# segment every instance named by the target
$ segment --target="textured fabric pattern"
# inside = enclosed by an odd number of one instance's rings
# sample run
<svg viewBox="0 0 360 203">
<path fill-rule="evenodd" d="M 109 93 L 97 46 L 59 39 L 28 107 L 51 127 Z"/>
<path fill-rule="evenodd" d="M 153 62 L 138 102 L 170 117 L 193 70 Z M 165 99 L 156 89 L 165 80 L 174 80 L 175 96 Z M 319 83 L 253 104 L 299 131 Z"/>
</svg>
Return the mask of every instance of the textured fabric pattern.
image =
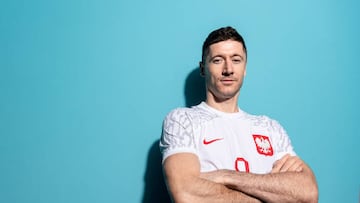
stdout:
<svg viewBox="0 0 360 203">
<path fill-rule="evenodd" d="M 191 108 L 179 108 L 172 111 L 164 119 L 162 136 L 160 142 L 160 148 L 163 154 L 163 161 L 168 157 L 174 154 L 187 152 L 196 154 L 200 161 L 201 167 L 201 171 L 208 171 L 220 169 L 227 169 L 251 172 L 256 173 L 266 173 L 270 171 L 274 162 L 287 153 L 295 156 L 289 137 L 281 125 L 276 121 L 265 116 L 256 116 L 248 114 L 239 109 L 238 113 L 226 113 L 215 110 L 204 102 Z"/>
</svg>

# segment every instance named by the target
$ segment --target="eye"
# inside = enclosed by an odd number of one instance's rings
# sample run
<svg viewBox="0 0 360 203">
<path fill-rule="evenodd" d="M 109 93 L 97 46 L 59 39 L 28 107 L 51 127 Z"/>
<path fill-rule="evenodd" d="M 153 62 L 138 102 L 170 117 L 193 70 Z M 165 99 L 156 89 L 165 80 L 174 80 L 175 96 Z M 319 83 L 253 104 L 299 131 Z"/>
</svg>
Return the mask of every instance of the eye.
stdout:
<svg viewBox="0 0 360 203">
<path fill-rule="evenodd" d="M 232 59 L 232 60 L 234 64 L 238 64 L 242 62 L 242 59 L 240 57 L 236 57 Z"/>
<path fill-rule="evenodd" d="M 223 61 L 223 59 L 219 57 L 217 57 L 213 59 L 212 62 L 212 63 L 217 64 L 221 64 Z"/>
</svg>

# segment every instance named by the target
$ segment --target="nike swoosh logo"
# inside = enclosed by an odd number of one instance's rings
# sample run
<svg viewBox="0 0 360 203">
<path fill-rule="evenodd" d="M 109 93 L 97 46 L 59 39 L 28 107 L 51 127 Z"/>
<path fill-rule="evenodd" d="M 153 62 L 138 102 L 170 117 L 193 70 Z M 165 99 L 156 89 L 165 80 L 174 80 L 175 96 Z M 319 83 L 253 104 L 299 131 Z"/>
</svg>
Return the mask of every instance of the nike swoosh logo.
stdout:
<svg viewBox="0 0 360 203">
<path fill-rule="evenodd" d="M 206 145 L 210 144 L 217 141 L 224 139 L 222 138 L 218 138 L 209 140 L 204 139 L 203 142 L 203 144 Z"/>
</svg>

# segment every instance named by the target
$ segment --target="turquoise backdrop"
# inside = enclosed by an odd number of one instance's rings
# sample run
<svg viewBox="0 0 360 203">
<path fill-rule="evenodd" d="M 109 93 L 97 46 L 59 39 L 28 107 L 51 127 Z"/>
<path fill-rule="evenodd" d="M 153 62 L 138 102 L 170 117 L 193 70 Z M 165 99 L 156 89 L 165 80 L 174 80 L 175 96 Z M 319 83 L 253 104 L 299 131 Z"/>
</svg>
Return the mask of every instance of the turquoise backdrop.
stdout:
<svg viewBox="0 0 360 203">
<path fill-rule="evenodd" d="M 298 154 L 313 168 L 318 180 L 321 203 L 359 202 L 360 176 L 359 136 L 357 130 L 359 126 L 360 82 L 359 48 L 360 44 L 360 1 L 352 0 L 306 0 L 298 1 L 276 0 L 272 1 L 214 0 L 151 1 L 139 0 L 54 0 L 1 0 L 0 5 L 0 202 L 7 203 L 104 203 L 139 203 L 168 202 L 161 174 L 160 159 L 157 143 L 161 133 L 162 120 L 171 109 L 196 103 L 202 96 L 199 92 L 203 86 L 197 71 L 203 41 L 209 32 L 219 27 L 230 25 L 238 29 L 245 38 L 248 48 L 248 69 L 239 104 L 243 110 L 255 114 L 265 114 L 278 120 L 286 129 Z"/>
</svg>

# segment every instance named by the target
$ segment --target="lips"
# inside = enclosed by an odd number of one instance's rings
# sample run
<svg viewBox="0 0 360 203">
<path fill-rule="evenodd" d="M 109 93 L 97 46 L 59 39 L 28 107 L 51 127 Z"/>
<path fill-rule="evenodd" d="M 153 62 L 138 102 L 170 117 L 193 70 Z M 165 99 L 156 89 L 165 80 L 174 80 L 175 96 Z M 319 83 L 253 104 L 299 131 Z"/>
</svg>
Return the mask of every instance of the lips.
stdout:
<svg viewBox="0 0 360 203">
<path fill-rule="evenodd" d="M 227 84 L 228 83 L 232 83 L 236 81 L 235 79 L 231 78 L 223 78 L 219 80 L 222 81 L 220 82 Z"/>
<path fill-rule="evenodd" d="M 223 79 L 220 81 L 226 81 L 224 82 L 231 81 L 236 81 L 232 79 Z"/>
<path fill-rule="evenodd" d="M 223 77 L 219 79 L 222 81 L 235 81 L 236 79 L 237 78 L 229 77 Z"/>
</svg>

